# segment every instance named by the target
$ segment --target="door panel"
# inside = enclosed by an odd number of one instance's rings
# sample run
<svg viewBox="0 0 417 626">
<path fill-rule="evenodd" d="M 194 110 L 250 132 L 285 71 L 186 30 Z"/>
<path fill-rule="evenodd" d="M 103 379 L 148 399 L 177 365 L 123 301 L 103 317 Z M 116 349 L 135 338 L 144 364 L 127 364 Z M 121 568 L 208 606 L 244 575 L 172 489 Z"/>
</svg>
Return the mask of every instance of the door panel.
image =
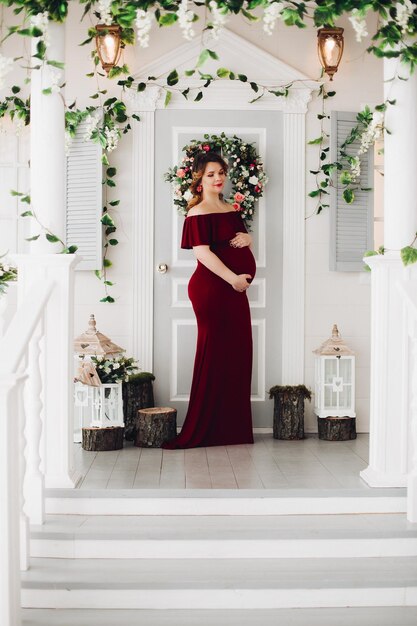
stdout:
<svg viewBox="0 0 417 626">
<path fill-rule="evenodd" d="M 248 291 L 251 308 L 254 352 L 252 382 L 252 401 L 253 421 L 254 427 L 272 427 L 272 403 L 269 399 L 267 391 L 272 385 L 279 384 L 281 378 L 280 363 L 282 318 L 281 314 L 282 266 L 282 113 L 270 111 L 239 111 L 239 117 L 235 111 L 187 110 L 157 110 L 155 122 L 155 245 L 154 330 L 154 351 L 155 397 L 158 404 L 174 406 L 178 412 L 178 425 L 182 424 L 187 409 L 194 361 L 196 340 L 196 321 L 187 292 L 188 281 L 196 266 L 196 261 L 191 250 L 181 250 L 180 245 L 184 217 L 178 215 L 172 200 L 171 185 L 164 181 L 164 173 L 183 157 L 182 147 L 194 139 L 203 138 L 204 133 L 237 135 L 247 142 L 254 142 L 264 162 L 269 179 L 264 197 L 259 201 L 252 227 L 253 247 L 257 265 L 256 277 Z M 166 273 L 157 272 L 157 266 L 162 263 L 169 267 Z M 230 185 L 229 181 L 224 196 L 229 197 Z"/>
</svg>

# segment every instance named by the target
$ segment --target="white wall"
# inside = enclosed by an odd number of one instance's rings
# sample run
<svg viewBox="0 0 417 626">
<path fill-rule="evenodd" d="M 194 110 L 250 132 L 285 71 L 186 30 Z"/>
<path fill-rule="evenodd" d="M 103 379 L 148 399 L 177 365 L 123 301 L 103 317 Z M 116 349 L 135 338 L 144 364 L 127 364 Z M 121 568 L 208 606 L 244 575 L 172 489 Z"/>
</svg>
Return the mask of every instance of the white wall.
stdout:
<svg viewBox="0 0 417 626">
<path fill-rule="evenodd" d="M 369 276 L 354 272 L 329 272 L 329 215 L 326 209 L 322 214 L 307 218 L 306 223 L 306 301 L 305 378 L 304 383 L 313 389 L 313 349 L 330 336 L 333 323 L 337 323 L 341 334 L 357 355 L 357 431 L 367 431 L 369 421 L 370 286 Z M 122 200 L 115 215 L 118 226 L 117 238 L 121 244 L 110 250 L 114 266 L 109 273 L 109 279 L 117 284 L 111 289 L 117 303 L 109 305 L 97 302 L 103 295 L 101 285 L 91 272 L 78 272 L 76 282 L 76 304 L 75 333 L 79 333 L 86 329 L 90 312 L 95 314 L 99 329 L 128 350 L 132 350 L 132 300 L 131 277 L 132 255 L 131 238 L 132 214 L 131 193 L 133 176 L 131 154 L 131 134 L 122 138 L 120 148 L 113 153 L 112 164 L 118 168 L 117 189 L 110 192 L 110 196 Z M 348 19 L 339 21 L 345 28 L 345 51 L 341 67 L 333 82 L 337 95 L 328 101 L 329 109 L 358 111 L 365 102 L 376 103 L 383 100 L 382 63 L 366 53 L 369 37 L 361 44 L 357 43 Z M 261 24 L 249 24 L 241 16 L 233 16 L 228 23 L 228 28 L 312 78 L 318 78 L 321 73 L 316 51 L 316 29 L 309 26 L 303 30 L 278 24 L 271 38 L 263 33 Z M 86 38 L 87 20 L 80 24 L 81 10 L 77 3 L 70 3 L 70 13 L 66 28 L 66 83 L 65 96 L 68 103 L 76 99 L 79 107 L 98 102 L 88 98 L 97 89 L 94 81 L 84 76 L 93 69 L 90 57 L 91 44 L 80 48 L 79 43 Z M 182 43 L 183 39 L 177 27 L 159 28 L 153 26 L 149 48 L 129 48 L 124 55 L 133 75 L 139 73 L 141 67 Z M 316 100 L 310 104 L 307 120 L 307 138 L 315 138 L 319 133 L 319 123 L 316 118 L 321 104 Z M 316 421 L 310 403 L 306 402 L 306 431 L 316 431 Z M 317 148 L 307 146 L 307 170 L 317 168 Z M 108 88 L 107 97 L 121 93 L 116 81 L 100 80 L 101 88 Z M 308 198 L 306 208 L 306 217 L 314 212 L 315 202 Z M 314 177 L 308 173 L 306 193 L 314 188 Z M 215 42 L 208 46 L 215 50 Z"/>
</svg>

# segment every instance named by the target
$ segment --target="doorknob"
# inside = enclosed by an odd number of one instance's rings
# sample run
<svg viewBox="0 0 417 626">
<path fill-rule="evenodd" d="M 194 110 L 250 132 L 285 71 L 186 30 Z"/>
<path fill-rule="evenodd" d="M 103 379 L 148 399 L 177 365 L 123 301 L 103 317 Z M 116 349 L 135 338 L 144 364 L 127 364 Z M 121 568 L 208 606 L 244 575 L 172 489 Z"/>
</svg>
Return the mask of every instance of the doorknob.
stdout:
<svg viewBox="0 0 417 626">
<path fill-rule="evenodd" d="M 168 265 L 165 263 L 160 263 L 157 267 L 157 271 L 162 274 L 165 274 L 168 270 Z"/>
</svg>

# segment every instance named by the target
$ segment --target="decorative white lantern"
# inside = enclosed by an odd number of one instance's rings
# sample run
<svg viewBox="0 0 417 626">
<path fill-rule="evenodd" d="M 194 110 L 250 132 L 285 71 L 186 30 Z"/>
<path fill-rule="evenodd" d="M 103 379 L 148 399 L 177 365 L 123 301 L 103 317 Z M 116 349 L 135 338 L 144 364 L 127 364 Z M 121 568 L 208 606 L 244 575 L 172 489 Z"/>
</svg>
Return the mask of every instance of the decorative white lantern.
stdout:
<svg viewBox="0 0 417 626">
<path fill-rule="evenodd" d="M 74 385 L 75 416 L 74 414 L 75 428 L 74 441 L 81 442 L 81 431 L 83 427 L 124 427 L 122 391 L 122 382 L 112 383 L 101 383 L 91 358 L 93 356 L 97 357 L 110 358 L 123 356 L 123 349 L 97 330 L 94 315 L 90 315 L 88 330 L 75 339 L 74 344 L 76 363 L 77 380 Z"/>
<path fill-rule="evenodd" d="M 332 332 L 332 337 L 325 341 L 320 347 L 313 351 L 315 355 L 315 403 L 314 412 L 319 418 L 334 417 L 356 417 L 355 408 L 355 358 L 354 353 L 344 342 L 341 337 L 336 324 L 334 324 Z"/>
</svg>

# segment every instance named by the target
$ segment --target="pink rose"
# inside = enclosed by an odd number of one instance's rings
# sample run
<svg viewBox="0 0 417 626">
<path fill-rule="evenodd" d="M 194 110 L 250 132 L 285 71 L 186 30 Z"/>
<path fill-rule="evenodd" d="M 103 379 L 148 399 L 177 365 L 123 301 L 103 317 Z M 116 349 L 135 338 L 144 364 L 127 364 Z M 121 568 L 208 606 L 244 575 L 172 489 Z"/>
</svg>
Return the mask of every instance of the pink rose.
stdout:
<svg viewBox="0 0 417 626">
<path fill-rule="evenodd" d="M 235 202 L 233 205 L 234 210 L 237 211 L 241 211 L 242 209 L 239 203 Z"/>
<path fill-rule="evenodd" d="M 236 192 L 234 196 L 234 198 L 238 203 L 244 200 L 245 196 L 241 193 L 240 192 Z"/>
<path fill-rule="evenodd" d="M 202 146 L 203 150 L 207 151 L 206 152 L 210 151 L 210 146 L 206 144 Z"/>
<path fill-rule="evenodd" d="M 185 175 L 185 170 L 183 169 L 177 169 L 176 175 L 178 176 L 176 177 L 183 178 Z"/>
</svg>

